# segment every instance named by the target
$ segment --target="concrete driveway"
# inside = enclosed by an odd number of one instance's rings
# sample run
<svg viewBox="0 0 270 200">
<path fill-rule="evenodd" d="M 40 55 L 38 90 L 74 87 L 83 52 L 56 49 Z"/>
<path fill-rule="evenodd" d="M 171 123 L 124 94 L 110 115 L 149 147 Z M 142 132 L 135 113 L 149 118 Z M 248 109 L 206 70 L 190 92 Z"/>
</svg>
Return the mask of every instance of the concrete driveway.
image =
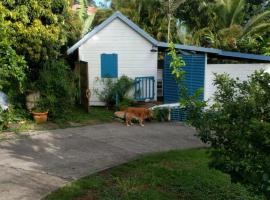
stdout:
<svg viewBox="0 0 270 200">
<path fill-rule="evenodd" d="M 195 132 L 194 129 L 184 126 L 179 123 L 150 123 L 143 127 L 135 125 L 131 127 L 126 127 L 122 124 L 118 123 L 107 124 L 57 130 L 40 132 L 23 139 L 0 142 L 0 200 L 37 200 L 42 198 L 52 191 L 74 180 L 98 171 L 115 166 L 135 158 L 142 154 L 161 151 L 165 151 L 173 149 L 181 149 L 197 147 L 201 147 L 204 145 L 194 136 Z"/>
</svg>

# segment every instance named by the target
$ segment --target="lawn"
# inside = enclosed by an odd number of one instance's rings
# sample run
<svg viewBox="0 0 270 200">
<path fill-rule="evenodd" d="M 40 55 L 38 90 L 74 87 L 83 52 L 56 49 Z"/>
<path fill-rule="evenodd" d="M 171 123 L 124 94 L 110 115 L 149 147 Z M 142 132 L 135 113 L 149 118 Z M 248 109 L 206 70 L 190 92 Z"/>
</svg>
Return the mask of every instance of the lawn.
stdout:
<svg viewBox="0 0 270 200">
<path fill-rule="evenodd" d="M 117 167 L 98 173 L 74 182 L 71 184 L 56 191 L 45 198 L 45 200 L 94 200 L 98 199 L 103 200 L 137 200 L 169 200 L 179 199 L 182 200 L 262 200 L 262 198 L 251 195 L 245 188 L 238 184 L 230 183 L 230 177 L 216 170 L 208 168 L 209 159 L 207 154 L 207 150 L 201 149 L 194 149 L 192 150 L 173 151 L 165 153 L 160 153 L 143 157 L 139 159 Z"/>
</svg>

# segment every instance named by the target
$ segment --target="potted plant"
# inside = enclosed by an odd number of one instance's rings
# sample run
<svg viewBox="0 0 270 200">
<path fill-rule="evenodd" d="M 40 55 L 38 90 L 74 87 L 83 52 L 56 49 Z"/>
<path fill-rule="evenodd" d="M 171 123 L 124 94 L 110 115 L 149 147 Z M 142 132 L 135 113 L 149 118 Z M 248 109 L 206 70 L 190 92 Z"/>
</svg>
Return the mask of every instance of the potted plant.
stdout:
<svg viewBox="0 0 270 200">
<path fill-rule="evenodd" d="M 48 107 L 45 102 L 42 98 L 40 98 L 32 112 L 33 117 L 37 124 L 38 122 L 38 124 L 46 122 L 48 119 Z"/>
</svg>

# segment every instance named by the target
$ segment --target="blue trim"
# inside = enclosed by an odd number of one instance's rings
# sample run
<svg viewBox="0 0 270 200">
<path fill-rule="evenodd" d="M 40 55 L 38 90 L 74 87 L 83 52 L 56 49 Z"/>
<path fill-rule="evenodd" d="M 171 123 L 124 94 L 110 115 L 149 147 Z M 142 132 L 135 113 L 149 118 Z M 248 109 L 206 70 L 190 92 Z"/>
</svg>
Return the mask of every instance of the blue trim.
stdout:
<svg viewBox="0 0 270 200">
<path fill-rule="evenodd" d="M 101 78 L 117 78 L 118 76 L 118 55 L 116 54 L 101 54 Z"/>
<path fill-rule="evenodd" d="M 68 55 L 72 53 L 88 40 L 104 28 L 109 24 L 115 19 L 117 18 L 121 20 L 125 23 L 131 28 L 138 33 L 152 44 L 155 45 L 158 43 L 156 40 L 147 33 L 134 23 L 121 13 L 122 12 L 117 11 L 107 19 L 99 25 L 95 27 L 92 31 L 87 34 L 80 40 L 70 48 L 66 51 Z"/>
</svg>

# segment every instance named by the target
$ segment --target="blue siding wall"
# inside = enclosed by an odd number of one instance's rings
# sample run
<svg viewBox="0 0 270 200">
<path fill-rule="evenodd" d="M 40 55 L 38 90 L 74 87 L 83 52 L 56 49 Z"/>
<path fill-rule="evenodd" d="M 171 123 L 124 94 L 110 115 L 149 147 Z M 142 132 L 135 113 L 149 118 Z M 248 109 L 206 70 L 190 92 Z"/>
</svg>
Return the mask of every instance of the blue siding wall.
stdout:
<svg viewBox="0 0 270 200">
<path fill-rule="evenodd" d="M 117 78 L 118 76 L 118 55 L 116 54 L 101 54 L 101 77 L 104 78 Z"/>
<path fill-rule="evenodd" d="M 197 55 L 184 55 L 181 57 L 185 60 L 186 66 L 182 68 L 186 71 L 184 84 L 187 86 L 189 95 L 192 95 L 197 89 L 202 88 L 204 87 L 205 69 L 205 55 L 203 54 L 199 54 L 201 55 L 195 54 Z M 164 76 L 164 81 L 163 85 L 164 89 L 164 103 L 175 103 L 179 101 L 179 89 L 175 80 L 174 76 L 171 74 L 170 63 L 171 58 L 168 56 L 165 57 Z M 203 93 L 200 98 L 202 100 L 204 99 Z"/>
<path fill-rule="evenodd" d="M 193 95 L 196 90 L 204 87 L 205 71 L 205 56 L 206 55 L 203 54 L 199 55 L 183 55 L 182 57 L 187 65 L 182 68 L 186 71 L 185 76 L 185 80 L 183 81 L 183 85 L 184 83 L 188 89 L 188 93 L 189 95 Z M 164 103 L 175 103 L 179 101 L 179 89 L 174 77 L 171 73 L 170 63 L 171 59 L 169 56 L 165 56 L 164 75 L 164 86 L 163 84 L 164 90 Z M 187 118 L 186 113 L 184 109 L 177 108 L 173 108 L 171 112 L 171 120 L 174 121 L 183 121 Z M 200 97 L 201 100 L 205 99 L 204 98 L 203 93 Z"/>
</svg>

